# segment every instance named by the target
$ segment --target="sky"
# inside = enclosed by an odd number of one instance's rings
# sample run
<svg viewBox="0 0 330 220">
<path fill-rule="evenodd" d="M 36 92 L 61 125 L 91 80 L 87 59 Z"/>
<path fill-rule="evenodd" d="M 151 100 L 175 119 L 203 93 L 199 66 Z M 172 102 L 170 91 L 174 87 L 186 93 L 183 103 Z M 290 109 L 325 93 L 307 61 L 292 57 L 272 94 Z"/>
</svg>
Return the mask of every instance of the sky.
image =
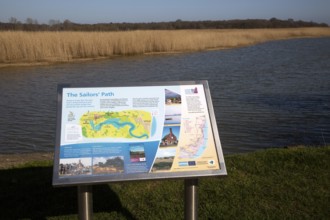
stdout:
<svg viewBox="0 0 330 220">
<path fill-rule="evenodd" d="M 285 20 L 290 19 L 307 21 L 311 21 L 330 24 L 330 0 L 93 0 L 32 0 L 28 1 L 24 0 L 0 0 L 0 22 L 8 22 L 11 17 L 16 18 L 19 22 L 25 23 L 27 18 L 31 18 L 41 24 L 42 23 L 48 24 L 50 19 L 63 21 L 67 19 L 76 23 L 89 23 L 87 24 L 118 22 L 130 22 L 134 23 L 141 22 L 153 22 L 174 21 L 178 19 L 186 21 L 217 20 L 244 19 L 267 19 L 274 18 Z"/>
</svg>

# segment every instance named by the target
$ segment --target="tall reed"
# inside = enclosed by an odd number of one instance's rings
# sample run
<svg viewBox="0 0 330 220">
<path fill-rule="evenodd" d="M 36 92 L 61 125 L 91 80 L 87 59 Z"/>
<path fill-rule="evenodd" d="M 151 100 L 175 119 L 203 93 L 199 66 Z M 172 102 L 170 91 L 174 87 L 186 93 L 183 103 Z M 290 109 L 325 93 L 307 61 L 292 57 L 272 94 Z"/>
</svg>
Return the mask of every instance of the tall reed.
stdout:
<svg viewBox="0 0 330 220">
<path fill-rule="evenodd" d="M 330 36 L 330 28 L 299 28 L 295 29 L 258 29 L 236 30 L 232 29 L 224 30 L 158 30 L 107 32 L 34 32 L 12 31 L 4 31 L 0 32 L 0 64 L 5 64 L 45 62 L 60 62 L 71 61 L 77 59 L 82 59 L 142 54 L 151 53 L 196 51 L 210 49 L 218 49 L 245 46 L 271 40 L 283 39 L 297 37 L 315 37 Z"/>
</svg>

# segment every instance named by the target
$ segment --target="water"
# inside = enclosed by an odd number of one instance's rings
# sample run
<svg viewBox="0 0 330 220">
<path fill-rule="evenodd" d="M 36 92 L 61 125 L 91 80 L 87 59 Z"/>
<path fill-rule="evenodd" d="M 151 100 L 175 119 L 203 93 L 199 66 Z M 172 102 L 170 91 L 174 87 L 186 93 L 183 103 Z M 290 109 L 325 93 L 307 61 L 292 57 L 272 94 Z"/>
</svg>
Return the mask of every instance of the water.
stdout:
<svg viewBox="0 0 330 220">
<path fill-rule="evenodd" d="M 0 68 L 0 153 L 19 153 L 49 151 L 54 151 L 56 119 L 56 92 L 58 83 L 99 83 L 103 85 L 114 82 L 118 83 L 123 82 L 193 80 L 205 79 L 209 81 L 221 141 L 225 153 L 248 152 L 271 147 L 281 147 L 301 144 L 310 145 L 321 145 L 330 144 L 330 38 L 321 38 L 317 39 L 299 39 L 270 42 L 249 47 L 227 50 L 165 55 L 126 57 L 81 63 L 65 64 L 46 66 L 7 68 Z"/>
</svg>

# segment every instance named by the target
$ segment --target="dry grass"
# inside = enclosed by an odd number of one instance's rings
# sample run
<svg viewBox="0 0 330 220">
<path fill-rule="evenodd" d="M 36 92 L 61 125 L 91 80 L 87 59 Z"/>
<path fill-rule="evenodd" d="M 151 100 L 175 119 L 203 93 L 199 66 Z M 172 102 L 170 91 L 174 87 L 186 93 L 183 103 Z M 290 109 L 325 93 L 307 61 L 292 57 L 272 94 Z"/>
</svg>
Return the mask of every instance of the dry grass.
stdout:
<svg viewBox="0 0 330 220">
<path fill-rule="evenodd" d="M 317 37 L 330 36 L 330 28 L 299 28 L 295 29 L 260 29 L 238 30 L 178 30 L 172 31 L 168 30 L 146 31 L 97 32 L 38 32 L 6 31 L 0 32 L 0 64 L 36 63 L 41 62 L 64 62 L 79 59 L 92 59 L 104 57 L 153 53 L 164 53 L 194 51 L 213 49 L 231 48 L 233 47 L 246 46 L 266 41 L 299 37 Z"/>
</svg>

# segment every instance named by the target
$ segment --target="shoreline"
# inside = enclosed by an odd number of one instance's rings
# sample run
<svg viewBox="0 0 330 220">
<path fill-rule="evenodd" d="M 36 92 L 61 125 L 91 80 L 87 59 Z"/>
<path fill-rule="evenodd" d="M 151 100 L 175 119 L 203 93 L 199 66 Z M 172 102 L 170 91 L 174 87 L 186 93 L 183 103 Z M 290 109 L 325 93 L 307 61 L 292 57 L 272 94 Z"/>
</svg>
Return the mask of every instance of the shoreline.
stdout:
<svg viewBox="0 0 330 220">
<path fill-rule="evenodd" d="M 54 159 L 54 152 L 32 152 L 27 153 L 10 153 L 6 154 L 4 153 L 0 153 L 0 170 L 14 168 L 16 168 L 27 163 L 33 162 L 44 161 L 53 161 Z M 272 149 L 291 149 L 312 148 L 321 148 L 329 146 L 327 145 L 314 146 L 304 145 L 297 145 L 293 146 L 273 147 L 272 147 L 261 150 L 259 150 L 243 153 L 243 154 L 250 153 L 267 150 Z M 225 156 L 238 155 L 242 154 L 241 153 L 237 153 L 233 154 L 225 154 Z"/>
<path fill-rule="evenodd" d="M 54 153 L 52 152 L 38 152 L 34 153 L 21 153 L 9 154 L 5 154 L 1 153 L 0 156 L 0 170 L 3 169 L 14 168 L 27 163 L 37 161 L 46 161 L 53 160 L 54 158 Z"/>
<path fill-rule="evenodd" d="M 303 38 L 315 38 L 330 37 L 330 28 L 290 28 L 286 29 L 221 29 L 199 30 L 151 31 L 103 32 L 104 33 L 86 32 L 40 32 L 32 33 L 20 31 L 14 32 L 0 32 L 0 39 L 3 40 L 4 50 L 0 51 L 0 68 L 13 67 L 36 66 L 41 66 L 72 63 L 89 62 L 95 60 L 99 60 L 114 59 L 119 57 L 138 56 L 148 56 L 155 55 L 187 53 L 218 50 L 224 50 L 245 47 L 273 41 Z"/>
<path fill-rule="evenodd" d="M 190 53 L 210 51 L 227 50 L 235 49 L 240 48 L 252 46 L 268 42 L 277 41 L 296 39 L 319 38 L 326 37 L 330 37 L 330 36 L 300 36 L 296 37 L 292 37 L 282 38 L 270 40 L 266 40 L 261 42 L 253 43 L 245 45 L 221 47 L 208 48 L 199 50 L 178 51 L 156 52 L 147 52 L 142 54 L 130 55 L 114 55 L 107 57 L 102 57 L 80 58 L 73 58 L 72 60 L 64 61 L 48 61 L 30 62 L 8 63 L 0 63 L 0 68 L 4 68 L 25 67 L 48 66 L 63 64 L 72 64 L 90 62 L 102 60 L 108 60 L 132 56 L 149 56 L 179 54 Z"/>
<path fill-rule="evenodd" d="M 65 61 L 46 61 L 34 62 L 6 63 L 0 63 L 0 68 L 4 68 L 25 67 L 46 66 L 47 66 L 63 64 L 72 64 L 90 62 L 102 60 L 109 60 L 118 58 L 138 56 L 151 56 L 164 55 L 179 54 L 190 53 L 207 51 L 226 50 L 245 47 L 249 46 L 253 46 L 253 44 L 249 45 L 230 47 L 223 47 L 211 48 L 200 50 L 183 51 L 179 51 L 157 52 L 147 52 L 142 54 L 130 55 L 114 55 L 107 57 L 79 58 L 75 58 L 71 60 Z M 280 40 L 287 40 L 285 39 L 277 39 Z M 291 39 L 293 38 L 289 38 L 287 39 Z"/>
</svg>

